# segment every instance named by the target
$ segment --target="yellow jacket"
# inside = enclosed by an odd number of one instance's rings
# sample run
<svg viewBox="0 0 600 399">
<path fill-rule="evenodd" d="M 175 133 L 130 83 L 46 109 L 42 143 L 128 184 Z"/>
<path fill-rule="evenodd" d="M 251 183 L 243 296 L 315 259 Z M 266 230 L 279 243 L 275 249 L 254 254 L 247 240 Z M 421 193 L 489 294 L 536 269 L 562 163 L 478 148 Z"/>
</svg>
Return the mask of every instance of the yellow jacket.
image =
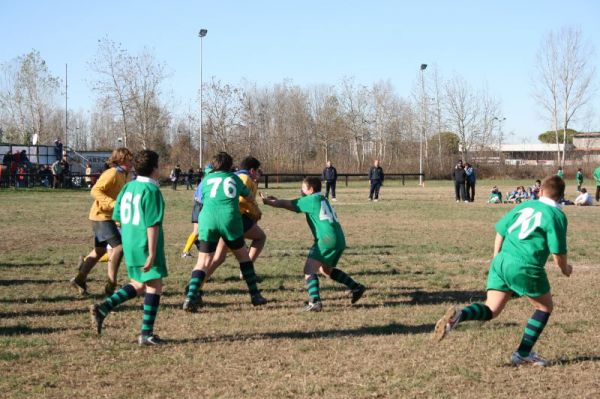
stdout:
<svg viewBox="0 0 600 399">
<path fill-rule="evenodd" d="M 254 201 L 249 201 L 245 198 L 240 196 L 239 199 L 239 207 L 241 214 L 249 216 L 252 220 L 257 221 L 261 219 L 262 213 L 259 208 L 256 202 L 256 197 L 258 188 L 256 184 L 247 173 L 242 173 L 237 175 L 248 188 L 254 197 Z"/>
<path fill-rule="evenodd" d="M 103 221 L 112 220 L 112 215 L 117 196 L 127 181 L 127 173 L 116 167 L 113 167 L 103 172 L 94 186 L 91 191 L 91 196 L 93 197 L 94 201 L 90 210 L 89 219 L 93 221 Z"/>
</svg>

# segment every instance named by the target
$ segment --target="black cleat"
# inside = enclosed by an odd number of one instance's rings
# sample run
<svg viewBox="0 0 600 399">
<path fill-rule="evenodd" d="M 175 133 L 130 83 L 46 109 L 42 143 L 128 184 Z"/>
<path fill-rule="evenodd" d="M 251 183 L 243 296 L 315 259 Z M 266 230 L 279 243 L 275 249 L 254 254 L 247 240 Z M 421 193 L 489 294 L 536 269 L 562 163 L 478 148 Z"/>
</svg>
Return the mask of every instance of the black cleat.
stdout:
<svg viewBox="0 0 600 399">
<path fill-rule="evenodd" d="M 167 343 L 163 340 L 157 335 L 152 334 L 147 336 L 141 335 L 138 338 L 138 342 L 139 346 L 159 346 L 164 344 Z"/>
<path fill-rule="evenodd" d="M 366 290 L 366 288 L 364 285 L 360 284 L 358 287 L 350 291 L 352 295 L 351 304 L 355 304 L 363 295 Z"/>
<path fill-rule="evenodd" d="M 99 308 L 99 304 L 95 304 L 90 306 L 90 312 L 91 316 L 92 324 L 96 329 L 97 330 L 97 334 L 100 335 L 102 331 L 103 323 L 104 320 L 106 316 L 102 314 Z"/>
<path fill-rule="evenodd" d="M 196 296 L 195 298 L 191 299 L 187 297 L 186 298 L 183 304 L 183 310 L 192 313 L 196 313 L 198 310 L 202 305 L 202 297 L 200 296 Z"/>
<path fill-rule="evenodd" d="M 70 280 L 70 286 L 77 290 L 78 294 L 81 296 L 86 296 L 88 293 L 87 288 L 87 284 L 86 282 L 82 283 L 78 282 L 76 277 Z"/>
<path fill-rule="evenodd" d="M 251 298 L 251 302 L 253 306 L 260 306 L 264 305 L 268 302 L 266 298 L 264 298 L 259 292 L 258 294 L 252 295 Z"/>
</svg>

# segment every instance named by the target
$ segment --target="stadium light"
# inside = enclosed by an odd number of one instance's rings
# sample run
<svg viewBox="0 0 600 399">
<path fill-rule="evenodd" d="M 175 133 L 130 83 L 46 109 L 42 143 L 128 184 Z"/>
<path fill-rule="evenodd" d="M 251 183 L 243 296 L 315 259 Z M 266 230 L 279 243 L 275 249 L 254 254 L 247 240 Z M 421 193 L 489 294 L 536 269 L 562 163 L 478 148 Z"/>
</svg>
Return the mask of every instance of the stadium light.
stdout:
<svg viewBox="0 0 600 399">
<path fill-rule="evenodd" d="M 420 67 L 421 82 L 422 90 L 422 124 L 420 137 L 419 144 L 419 174 L 420 172 L 419 179 L 419 185 L 423 187 L 423 141 L 425 134 L 425 106 L 426 108 L 425 101 L 426 96 L 425 94 L 424 71 L 427 67 L 427 64 L 421 64 Z"/>
<path fill-rule="evenodd" d="M 202 108 L 203 78 L 202 68 L 203 60 L 203 56 L 202 52 L 203 46 L 202 47 L 203 42 L 203 38 L 207 35 L 207 29 L 200 29 L 198 35 L 200 38 L 200 119 L 199 142 L 199 166 L 202 171 L 203 165 L 203 140 L 202 131 L 203 127 Z"/>
</svg>

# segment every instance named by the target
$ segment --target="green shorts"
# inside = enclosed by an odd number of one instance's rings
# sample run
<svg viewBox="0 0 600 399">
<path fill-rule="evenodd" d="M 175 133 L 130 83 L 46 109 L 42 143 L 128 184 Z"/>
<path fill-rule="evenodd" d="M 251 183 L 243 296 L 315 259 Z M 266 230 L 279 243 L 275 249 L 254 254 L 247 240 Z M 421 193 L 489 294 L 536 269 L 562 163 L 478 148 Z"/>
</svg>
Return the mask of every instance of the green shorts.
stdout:
<svg viewBox="0 0 600 399">
<path fill-rule="evenodd" d="M 487 286 L 487 290 L 492 290 L 508 292 L 512 292 L 518 296 L 537 297 L 550 292 L 550 284 L 546 272 L 544 268 L 536 265 L 529 265 L 521 263 L 518 259 L 513 258 L 500 253 L 492 261 L 488 275 Z"/>
<path fill-rule="evenodd" d="M 345 249 L 345 242 L 342 240 L 334 240 L 336 245 L 326 245 L 324 241 L 329 241 L 327 240 L 317 240 L 309 250 L 308 258 L 316 260 L 326 265 L 327 266 L 335 268 Z"/>
<path fill-rule="evenodd" d="M 127 271 L 129 278 L 140 283 L 144 283 L 151 280 L 160 279 L 168 276 L 166 265 L 162 264 L 163 265 L 155 265 L 151 267 L 149 271 L 145 272 L 142 271 L 143 266 L 127 266 Z"/>
<path fill-rule="evenodd" d="M 241 215 L 237 209 L 233 212 L 221 212 L 217 209 L 210 209 L 203 208 L 198 220 L 199 240 L 214 243 L 218 242 L 220 238 L 222 238 L 227 241 L 234 241 L 242 237 L 244 233 L 242 219 Z"/>
</svg>

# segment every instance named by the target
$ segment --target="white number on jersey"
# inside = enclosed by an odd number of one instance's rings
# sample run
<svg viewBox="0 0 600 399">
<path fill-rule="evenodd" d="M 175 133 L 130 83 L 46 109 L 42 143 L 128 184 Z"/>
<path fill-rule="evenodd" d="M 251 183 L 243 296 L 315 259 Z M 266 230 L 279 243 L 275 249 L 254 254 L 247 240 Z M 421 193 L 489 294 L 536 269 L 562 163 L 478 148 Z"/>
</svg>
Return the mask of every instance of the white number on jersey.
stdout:
<svg viewBox="0 0 600 399">
<path fill-rule="evenodd" d="M 517 237 L 522 240 L 526 238 L 541 224 L 542 214 L 541 212 L 537 212 L 532 208 L 525 208 L 519 211 L 520 215 L 513 225 L 508 229 L 508 234 L 520 226 L 520 231 Z"/>
<path fill-rule="evenodd" d="M 134 198 L 132 192 L 127 192 L 122 196 L 121 203 L 120 212 L 121 224 L 130 224 L 130 220 L 132 225 L 139 225 L 140 219 L 139 203 L 141 199 L 141 195 L 137 194 Z"/>
<path fill-rule="evenodd" d="M 211 178 L 207 180 L 206 184 L 212 186 L 209 197 L 214 199 L 216 195 L 221 182 L 223 182 L 223 190 L 225 195 L 229 198 L 235 198 L 237 195 L 237 189 L 235 181 L 232 177 L 228 177 L 223 180 L 221 177 L 214 177 L 216 178 Z"/>
<path fill-rule="evenodd" d="M 338 221 L 337 216 L 334 210 L 327 205 L 326 201 L 322 200 L 321 203 L 320 212 L 319 216 L 320 220 L 328 220 L 330 224 L 334 222 L 332 221 Z"/>
</svg>

